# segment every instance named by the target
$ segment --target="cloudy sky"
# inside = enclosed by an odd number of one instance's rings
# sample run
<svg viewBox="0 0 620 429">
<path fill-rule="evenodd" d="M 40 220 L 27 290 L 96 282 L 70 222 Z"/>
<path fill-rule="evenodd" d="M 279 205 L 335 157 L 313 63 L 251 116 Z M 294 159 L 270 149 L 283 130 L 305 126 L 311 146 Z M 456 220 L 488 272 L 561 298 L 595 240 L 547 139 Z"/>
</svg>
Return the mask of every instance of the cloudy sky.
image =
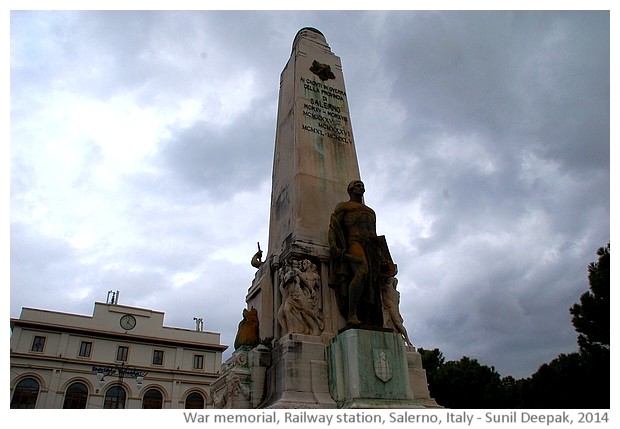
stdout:
<svg viewBox="0 0 620 429">
<path fill-rule="evenodd" d="M 393 258 L 398 264 L 401 311 L 415 346 L 440 349 L 448 359 L 470 356 L 506 375 L 525 378 L 559 354 L 578 350 L 568 308 L 588 289 L 587 265 L 610 239 L 610 24 L 609 12 L 265 11 L 102 11 L 19 11 L 10 13 L 10 316 L 18 317 L 23 306 L 91 315 L 95 301 L 105 301 L 108 290 L 120 290 L 120 303 L 164 311 L 166 326 L 194 328 L 194 317 L 203 317 L 206 330 L 222 332 L 222 342 L 231 347 L 255 270 L 249 263 L 259 241 L 266 248 L 279 76 L 288 59 L 296 32 L 307 25 L 319 29 L 342 62 L 362 179 L 366 182 L 366 203 L 378 213 L 378 233 L 386 235 Z"/>
</svg>

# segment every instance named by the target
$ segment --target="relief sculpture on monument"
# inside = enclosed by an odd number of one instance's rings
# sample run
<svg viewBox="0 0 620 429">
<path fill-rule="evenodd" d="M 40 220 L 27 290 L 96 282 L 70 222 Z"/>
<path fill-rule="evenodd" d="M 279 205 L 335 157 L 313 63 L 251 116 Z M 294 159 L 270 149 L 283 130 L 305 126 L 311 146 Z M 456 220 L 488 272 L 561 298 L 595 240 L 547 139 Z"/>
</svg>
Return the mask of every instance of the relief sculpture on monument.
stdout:
<svg viewBox="0 0 620 429">
<path fill-rule="evenodd" d="M 300 266 L 301 274 L 300 279 L 302 283 L 302 288 L 307 297 L 312 312 L 316 315 L 318 320 L 322 320 L 322 308 L 320 300 L 321 280 L 320 276 L 317 271 L 317 265 L 308 259 L 304 259 L 300 261 Z"/>
<path fill-rule="evenodd" d="M 217 393 L 212 389 L 210 393 L 213 399 L 213 404 L 215 408 L 236 408 L 232 406 L 232 402 L 238 399 L 247 400 L 250 396 L 250 389 L 247 385 L 243 384 L 237 374 L 231 374 L 226 377 L 226 383 L 225 388 L 222 393 Z"/>
<path fill-rule="evenodd" d="M 338 203 L 331 216 L 329 228 L 330 264 L 330 273 L 329 286 L 335 290 L 339 309 L 348 326 L 358 326 L 383 328 L 383 309 L 380 285 L 383 279 L 394 276 L 397 270 L 391 258 L 384 236 L 376 236 L 376 216 L 374 210 L 364 204 L 363 199 L 365 188 L 362 181 L 354 180 L 346 188 L 351 200 Z"/>
<path fill-rule="evenodd" d="M 312 335 L 319 335 L 323 329 L 323 324 L 320 318 L 320 306 L 319 299 L 320 277 L 316 271 L 316 265 L 306 259 L 301 261 L 287 261 L 283 267 L 278 271 L 280 293 L 282 298 L 282 302 L 278 311 L 278 320 L 284 334 L 296 333 Z"/>
</svg>

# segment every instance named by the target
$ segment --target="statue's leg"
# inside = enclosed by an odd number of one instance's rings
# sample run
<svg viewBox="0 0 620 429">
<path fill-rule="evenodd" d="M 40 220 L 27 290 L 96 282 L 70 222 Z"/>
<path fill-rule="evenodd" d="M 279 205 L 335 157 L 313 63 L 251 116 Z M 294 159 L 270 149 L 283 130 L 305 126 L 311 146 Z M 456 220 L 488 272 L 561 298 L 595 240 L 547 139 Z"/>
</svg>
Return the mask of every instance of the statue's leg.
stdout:
<svg viewBox="0 0 620 429">
<path fill-rule="evenodd" d="M 283 333 L 289 333 L 284 307 L 285 307 L 285 303 L 282 303 L 279 309 L 277 316 L 277 318 L 280 324 Z"/>
<path fill-rule="evenodd" d="M 348 292 L 349 296 L 349 311 L 347 324 L 351 325 L 359 325 L 361 322 L 358 317 L 358 307 L 364 288 L 364 284 L 368 275 L 368 263 L 362 245 L 356 242 L 351 242 L 347 253 L 360 261 L 358 262 L 351 262 L 354 273 L 354 275 L 350 283 Z"/>
</svg>

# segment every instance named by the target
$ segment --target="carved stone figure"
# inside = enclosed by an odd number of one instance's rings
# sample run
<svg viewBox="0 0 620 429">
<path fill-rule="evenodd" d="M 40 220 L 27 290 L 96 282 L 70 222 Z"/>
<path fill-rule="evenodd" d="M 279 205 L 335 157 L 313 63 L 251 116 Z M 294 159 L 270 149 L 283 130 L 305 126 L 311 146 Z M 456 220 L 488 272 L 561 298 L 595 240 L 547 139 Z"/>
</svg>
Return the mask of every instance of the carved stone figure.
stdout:
<svg viewBox="0 0 620 429">
<path fill-rule="evenodd" d="M 231 401 L 237 398 L 249 399 L 250 395 L 250 387 L 241 382 L 241 381 L 238 375 L 233 373 L 227 377 L 225 390 L 219 394 L 215 392 L 211 391 L 211 395 L 213 398 L 213 403 L 215 408 L 227 408 L 227 404 L 230 408 Z"/>
<path fill-rule="evenodd" d="M 376 236 L 376 216 L 374 211 L 363 203 L 365 188 L 362 181 L 354 180 L 346 187 L 351 200 L 338 203 L 335 208 L 330 220 L 329 233 L 330 255 L 330 275 L 329 286 L 335 290 L 340 311 L 349 326 L 383 327 L 383 318 L 380 287 L 380 278 L 394 276 L 397 268 L 392 261 L 384 236 Z"/>
<path fill-rule="evenodd" d="M 259 322 L 257 310 L 253 307 L 250 310 L 246 309 L 243 310 L 243 319 L 240 321 L 234 344 L 235 350 L 242 346 L 248 346 L 253 347 L 259 344 L 260 340 L 259 335 Z"/>
<path fill-rule="evenodd" d="M 314 335 L 319 335 L 324 326 L 316 314 L 313 310 L 307 294 L 302 288 L 302 271 L 298 268 L 293 267 L 287 263 L 286 265 L 279 270 L 279 287 L 282 297 L 282 303 L 278 312 L 278 320 L 284 333 L 298 333 Z"/>
<path fill-rule="evenodd" d="M 302 289 L 306 295 L 307 299 L 314 314 L 320 319 L 321 319 L 322 310 L 320 302 L 321 278 L 317 271 L 317 266 L 308 259 L 305 259 L 300 262 L 300 279 L 302 283 Z"/>
<path fill-rule="evenodd" d="M 381 286 L 381 294 L 383 303 L 384 319 L 385 327 L 392 328 L 401 334 L 406 343 L 410 346 L 413 346 L 410 340 L 406 329 L 403 324 L 403 318 L 399 310 L 400 298 L 400 293 L 397 289 L 398 279 L 394 277 L 390 277 L 385 279 Z"/>
</svg>

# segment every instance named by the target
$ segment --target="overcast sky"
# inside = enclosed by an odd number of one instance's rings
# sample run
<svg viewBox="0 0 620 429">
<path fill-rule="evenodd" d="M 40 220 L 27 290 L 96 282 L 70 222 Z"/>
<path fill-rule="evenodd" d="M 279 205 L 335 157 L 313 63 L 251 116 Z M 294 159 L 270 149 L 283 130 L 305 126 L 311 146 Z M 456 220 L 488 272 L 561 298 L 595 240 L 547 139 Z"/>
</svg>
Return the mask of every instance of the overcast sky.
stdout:
<svg viewBox="0 0 620 429">
<path fill-rule="evenodd" d="M 209 11 L 113 12 L 17 11 L 10 14 L 10 316 L 19 317 L 22 306 L 91 315 L 95 301 L 105 301 L 108 290 L 120 290 L 120 304 L 163 310 L 167 326 L 194 328 L 194 317 L 203 317 L 205 330 L 222 332 L 222 342 L 231 347 L 255 270 L 249 263 L 258 242 L 267 247 L 272 165 L 280 73 L 288 60 L 294 36 L 302 26 L 319 28 L 342 63 L 361 174 L 366 186 L 366 202 L 378 215 L 377 233 L 386 235 L 394 261 L 398 264 L 402 314 L 415 346 L 440 349 L 449 360 L 469 356 L 495 368 L 503 376 L 527 377 L 557 355 L 578 350 L 568 308 L 588 289 L 587 266 L 610 239 L 610 23 L 609 12 L 497 12 Z"/>
</svg>

